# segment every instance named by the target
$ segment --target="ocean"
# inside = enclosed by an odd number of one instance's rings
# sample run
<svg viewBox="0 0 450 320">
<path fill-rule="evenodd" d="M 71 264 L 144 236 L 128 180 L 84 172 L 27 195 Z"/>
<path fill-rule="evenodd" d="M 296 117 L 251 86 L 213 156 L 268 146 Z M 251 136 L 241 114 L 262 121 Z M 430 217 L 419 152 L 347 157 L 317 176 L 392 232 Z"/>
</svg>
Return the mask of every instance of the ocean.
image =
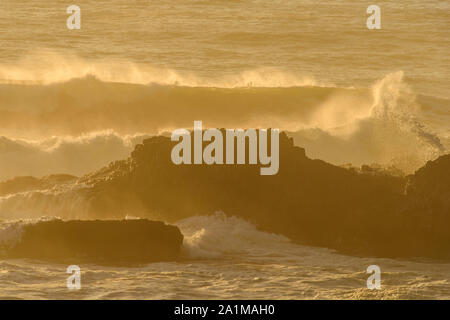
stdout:
<svg viewBox="0 0 450 320">
<path fill-rule="evenodd" d="M 143 139 L 158 134 L 166 135 L 176 128 L 191 128 L 194 120 L 202 120 L 205 127 L 230 128 L 278 128 L 287 131 L 297 145 L 305 148 L 307 157 L 324 160 L 334 165 L 377 165 L 387 168 L 395 168 L 407 175 L 450 151 L 450 57 L 450 2 L 434 0 L 381 2 L 381 30 L 370 30 L 366 27 L 367 1 L 258 0 L 102 1 L 80 0 L 76 3 L 81 9 L 81 29 L 72 31 L 66 27 L 67 1 L 0 1 L 0 181 L 26 176 L 41 177 L 52 174 L 66 174 L 79 177 L 100 169 L 112 161 L 125 159 Z M 212 211 L 207 215 L 192 216 L 175 222 L 185 236 L 180 260 L 128 267 L 81 264 L 82 289 L 73 291 L 66 288 L 67 265 L 27 259 L 0 259 L 0 298 L 27 299 L 404 299 L 450 299 L 450 262 L 417 257 L 397 259 L 345 255 L 332 249 L 299 245 L 282 235 L 261 231 L 246 219 Z M 80 194 L 83 185 L 70 182 L 66 185 L 0 194 L 0 242 L 20 238 L 21 232 L 12 232 L 9 224 L 22 220 L 33 223 L 43 218 L 86 219 L 87 206 Z M 381 266 L 382 290 L 368 290 L 366 268 L 371 265 Z M 128 218 L 143 216 L 141 211 L 127 213 Z M 151 213 L 151 217 L 166 219 L 157 213 Z"/>
<path fill-rule="evenodd" d="M 203 216 L 188 218 L 177 223 L 185 237 L 182 258 L 177 262 L 162 262 L 130 267 L 104 266 L 89 264 L 80 264 L 81 274 L 81 290 L 67 290 L 66 281 L 69 276 L 66 272 L 67 265 L 36 260 L 4 260 L 0 262 L 0 298 L 5 299 L 450 299 L 450 266 L 448 262 L 418 259 L 367 258 L 343 255 L 329 249 L 295 245 L 282 236 L 259 231 L 250 223 L 235 217 L 227 217 L 221 212 L 207 217 Z M 381 270 L 381 290 L 368 290 L 366 283 L 369 276 L 365 271 L 369 265 L 378 265 Z"/>
</svg>

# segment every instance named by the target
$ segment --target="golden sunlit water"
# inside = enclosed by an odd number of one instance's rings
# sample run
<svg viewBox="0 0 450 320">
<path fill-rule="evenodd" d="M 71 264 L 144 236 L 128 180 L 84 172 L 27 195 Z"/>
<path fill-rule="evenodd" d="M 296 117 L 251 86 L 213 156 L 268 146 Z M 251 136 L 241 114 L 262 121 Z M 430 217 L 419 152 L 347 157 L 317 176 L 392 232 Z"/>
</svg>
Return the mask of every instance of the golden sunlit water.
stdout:
<svg viewBox="0 0 450 320">
<path fill-rule="evenodd" d="M 368 1 L 258 0 L 161 0 L 73 1 L 81 10 L 81 29 L 72 31 L 66 28 L 68 1 L 28 1 L 0 0 L 0 182 L 24 176 L 44 177 L 53 173 L 80 177 L 93 172 L 116 160 L 126 159 L 138 143 L 155 134 L 169 135 L 175 128 L 192 128 L 193 121 L 201 119 L 206 127 L 229 128 L 279 128 L 292 137 L 295 144 L 305 148 L 307 157 L 323 160 L 337 166 L 373 164 L 411 174 L 431 160 L 448 153 L 450 146 L 449 2 L 435 0 L 381 1 L 381 30 L 369 30 L 366 26 Z M 378 258 L 350 256 L 328 249 L 295 244 L 284 236 L 262 231 L 243 218 L 225 216 L 216 208 L 208 215 L 193 216 L 173 222 L 185 236 L 180 261 L 152 263 L 133 267 L 122 267 L 81 264 L 83 290 L 71 291 L 66 289 L 67 265 L 26 259 L 0 259 L 0 298 L 41 299 L 311 299 L 450 299 L 450 263 L 441 260 Z M 106 212 L 91 217 L 86 202 L 87 183 L 64 178 L 64 182 L 35 187 L 36 181 L 28 179 L 13 192 L 0 191 L 0 241 L 15 241 L 21 237 L 21 228 L 10 228 L 11 221 L 49 217 L 72 219 L 118 218 Z M 369 291 L 366 287 L 368 265 L 380 265 L 383 271 L 382 290 Z M 149 217 L 164 221 L 169 220 L 158 212 L 152 212 Z M 128 212 L 129 217 L 142 217 L 142 211 Z"/>
</svg>

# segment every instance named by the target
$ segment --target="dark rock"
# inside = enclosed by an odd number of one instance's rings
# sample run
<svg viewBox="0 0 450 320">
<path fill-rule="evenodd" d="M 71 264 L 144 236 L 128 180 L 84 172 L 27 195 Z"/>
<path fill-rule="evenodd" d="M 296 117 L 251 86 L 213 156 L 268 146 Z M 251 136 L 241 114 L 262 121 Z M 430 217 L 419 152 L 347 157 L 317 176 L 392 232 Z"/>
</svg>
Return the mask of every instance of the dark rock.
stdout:
<svg viewBox="0 0 450 320">
<path fill-rule="evenodd" d="M 67 221 L 57 220 L 45 221 L 29 224 L 24 224 L 20 238 L 14 245 L 1 248 L 5 257 L 12 258 L 25 258 L 63 262 L 67 264 L 93 263 L 106 264 L 122 264 L 124 265 L 177 260 L 183 240 L 183 236 L 177 227 L 154 221 L 139 219 L 140 220 L 90 221 L 83 221 L 77 220 Z"/>
<path fill-rule="evenodd" d="M 129 159 L 113 163 L 108 167 L 83 178 L 84 183 L 92 186 L 90 193 L 91 215 L 100 216 L 104 213 L 122 218 L 126 212 L 136 212 L 160 217 L 166 221 L 172 221 L 196 215 L 211 214 L 218 210 L 249 220 L 263 230 L 284 235 L 299 243 L 337 249 L 346 253 L 394 257 L 405 257 L 418 256 L 444 258 L 449 257 L 450 249 L 449 232 L 450 220 L 448 179 L 450 156 L 444 156 L 429 164 L 412 176 L 392 175 L 382 170 L 350 170 L 306 157 L 304 149 L 293 145 L 292 139 L 280 133 L 280 169 L 276 176 L 260 176 L 258 165 L 173 165 L 170 154 L 175 143 L 166 137 L 152 137 L 136 147 Z"/>
</svg>

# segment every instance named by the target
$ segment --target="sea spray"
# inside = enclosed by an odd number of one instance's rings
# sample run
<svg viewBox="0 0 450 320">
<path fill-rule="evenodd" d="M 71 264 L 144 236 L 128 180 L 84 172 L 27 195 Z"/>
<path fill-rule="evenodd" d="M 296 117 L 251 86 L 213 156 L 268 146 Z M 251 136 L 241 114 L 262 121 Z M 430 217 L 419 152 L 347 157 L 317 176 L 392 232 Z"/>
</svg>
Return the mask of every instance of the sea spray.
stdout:
<svg viewBox="0 0 450 320">
<path fill-rule="evenodd" d="M 253 224 L 241 218 L 234 216 L 228 216 L 222 212 L 218 212 L 208 216 L 195 216 L 178 221 L 176 224 L 184 235 L 183 249 L 182 253 L 185 258 L 194 259 L 223 259 L 233 255 L 250 254 L 262 254 L 261 250 L 270 251 L 276 251 L 277 246 L 283 246 L 290 242 L 289 239 L 281 235 L 273 234 L 258 230 Z"/>
</svg>

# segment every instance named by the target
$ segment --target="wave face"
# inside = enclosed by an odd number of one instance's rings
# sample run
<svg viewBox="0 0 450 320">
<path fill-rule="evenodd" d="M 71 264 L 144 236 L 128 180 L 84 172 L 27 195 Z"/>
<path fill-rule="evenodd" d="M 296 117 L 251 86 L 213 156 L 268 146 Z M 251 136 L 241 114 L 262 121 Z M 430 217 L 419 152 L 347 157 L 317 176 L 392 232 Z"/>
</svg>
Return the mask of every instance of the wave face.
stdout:
<svg viewBox="0 0 450 320">
<path fill-rule="evenodd" d="M 204 126 L 229 128 L 246 127 L 275 127 L 292 132 L 298 144 L 307 148 L 308 155 L 337 164 L 352 163 L 358 166 L 364 163 L 379 163 L 411 172 L 441 153 L 441 143 L 447 151 L 450 147 L 448 71 L 447 50 L 442 44 L 447 42 L 448 5 L 440 0 L 413 0 L 407 5 L 391 2 L 383 5 L 391 21 L 397 21 L 378 32 L 369 32 L 362 22 L 368 4 L 363 1 L 322 1 L 320 5 L 311 1 L 207 1 L 187 0 L 175 7 L 168 0 L 131 6 L 124 1 L 112 3 L 84 0 L 83 11 L 95 12 L 95 17 L 83 21 L 83 38 L 76 32 L 67 32 L 59 4 L 34 1 L 22 2 L 3 0 L 7 9 L 0 12 L 5 34 L 0 45 L 0 134 L 6 137 L 0 159 L 8 158 L 7 153 L 15 148 L 10 141 L 35 142 L 39 145 L 54 136 L 75 139 L 109 130 L 122 139 L 140 133 L 152 135 L 177 128 L 192 126 L 193 120 L 203 120 Z M 94 153 L 92 159 L 83 159 L 84 166 L 66 159 L 59 161 L 43 156 L 55 168 L 74 175 L 86 173 L 98 164 L 118 159 L 122 152 Z M 0 179 L 14 175 L 42 175 L 50 172 L 36 159 L 25 162 L 8 160 L 1 164 Z M 398 74 L 388 74 L 403 69 L 405 77 Z M 246 17 L 235 24 L 236 17 Z M 47 28 L 50 24 L 62 28 Z M 411 20 L 417 27 L 411 29 Z"/>
<path fill-rule="evenodd" d="M 122 136 L 110 130 L 99 132 L 92 132 L 74 137 L 70 136 L 54 136 L 37 140 L 17 139 L 13 139 L 5 137 L 0 137 L 0 181 L 13 178 L 19 176 L 35 176 L 40 177 L 46 175 L 57 173 L 68 173 L 74 175 L 82 175 L 100 168 L 111 161 L 127 157 L 137 143 L 141 143 L 143 139 L 149 137 L 149 135 L 138 134 Z"/>
<path fill-rule="evenodd" d="M 0 219 L 8 220 L 23 219 L 36 219 L 43 216 L 50 217 L 54 216 L 61 217 L 68 219 L 85 219 L 89 217 L 90 210 L 91 206 L 89 194 L 90 190 L 82 186 L 75 183 L 66 185 L 56 185 L 50 189 L 34 190 L 27 191 L 10 194 L 0 197 Z"/>
<path fill-rule="evenodd" d="M 0 79 L 44 81 L 51 83 L 92 74 L 104 81 L 147 83 L 152 82 L 199 86 L 210 83 L 223 84 L 230 73 L 231 83 L 259 83 L 255 77 L 245 82 L 245 74 L 261 67 L 272 67 L 284 71 L 289 70 L 295 75 L 308 75 L 342 87 L 357 84 L 366 86 L 387 72 L 401 68 L 406 71 L 421 90 L 448 96 L 447 47 L 442 45 L 448 38 L 448 4 L 440 0 L 410 0 L 407 6 L 402 3 L 390 2 L 383 4 L 383 9 L 387 14 L 387 23 L 380 32 L 370 34 L 364 24 L 367 3 L 363 0 L 341 1 L 324 0 L 320 4 L 310 0 L 276 2 L 265 0 L 233 1 L 210 1 L 184 0 L 175 7 L 170 0 L 163 0 L 153 3 L 146 2 L 131 6 L 124 0 L 108 3 L 91 0 L 84 0 L 82 10 L 90 15 L 82 21 L 82 38 L 78 32 L 67 32 L 64 21 L 65 13 L 53 0 L 43 3 L 35 0 L 24 3 L 12 0 L 3 0 L 6 10 L 0 11 L 0 20 L 4 25 L 0 48 Z M 264 83 L 283 84 L 271 72 L 260 78 Z"/>
<path fill-rule="evenodd" d="M 54 135 L 71 135 L 76 136 L 86 132 L 107 130 L 111 129 L 120 134 L 135 134 L 136 132 L 157 133 L 181 127 L 191 127 L 194 120 L 200 119 L 212 127 L 276 127 L 293 130 L 304 126 L 321 125 L 312 116 L 322 103 L 339 96 L 347 102 L 352 113 L 364 112 L 364 104 L 369 109 L 372 99 L 370 91 L 318 86 L 301 86 L 294 82 L 289 86 L 263 86 L 224 87 L 204 86 L 192 87 L 176 85 L 149 85 L 106 82 L 90 76 L 65 82 L 47 85 L 0 84 L 0 94 L 2 101 L 0 108 L 1 134 L 16 138 L 48 137 Z M 346 119 L 336 119 L 338 124 Z M 329 126 L 334 125 L 330 119 Z"/>
<path fill-rule="evenodd" d="M 48 85 L 68 82 L 74 79 L 89 78 L 95 78 L 102 82 L 123 83 L 141 85 L 147 85 L 154 84 L 164 86 L 234 88 L 245 87 L 289 87 L 312 86 L 320 84 L 310 76 L 299 76 L 290 72 L 272 67 L 259 67 L 223 76 L 207 77 L 197 75 L 191 72 L 185 72 L 165 67 L 160 67 L 146 63 L 136 63 L 131 60 L 117 59 L 85 59 L 73 54 L 62 54 L 47 50 L 38 50 L 32 55 L 25 56 L 17 61 L 6 64 L 0 63 L 0 84 Z"/>
<path fill-rule="evenodd" d="M 5 137 L 0 138 L 0 180 L 20 175 L 31 175 L 40 176 L 57 172 L 80 175 L 90 172 L 111 161 L 126 157 L 135 145 L 150 135 L 171 131 L 176 128 L 191 128 L 194 120 L 202 120 L 205 127 L 242 128 L 278 128 L 289 131 L 297 145 L 306 147 L 309 156 L 322 159 L 337 165 L 348 163 L 355 165 L 378 163 L 384 166 L 394 166 L 409 173 L 450 149 L 448 100 L 435 97 L 417 96 L 406 83 L 402 71 L 386 76 L 368 89 L 343 88 L 319 86 L 301 86 L 294 80 L 286 81 L 294 86 L 264 87 L 190 87 L 175 85 L 149 85 L 106 82 L 90 77 L 60 83 L 27 85 L 21 84 L 0 84 L 0 131 Z"/>
<path fill-rule="evenodd" d="M 149 220 L 139 219 L 140 220 L 104 221 L 72 221 L 53 220 L 30 222 L 19 222 L 3 224 L 0 230 L 0 255 L 4 258 L 26 258 L 78 264 L 87 262 L 104 264 L 117 263 L 127 264 L 177 260 L 183 239 L 183 237 L 178 228 Z"/>
</svg>

